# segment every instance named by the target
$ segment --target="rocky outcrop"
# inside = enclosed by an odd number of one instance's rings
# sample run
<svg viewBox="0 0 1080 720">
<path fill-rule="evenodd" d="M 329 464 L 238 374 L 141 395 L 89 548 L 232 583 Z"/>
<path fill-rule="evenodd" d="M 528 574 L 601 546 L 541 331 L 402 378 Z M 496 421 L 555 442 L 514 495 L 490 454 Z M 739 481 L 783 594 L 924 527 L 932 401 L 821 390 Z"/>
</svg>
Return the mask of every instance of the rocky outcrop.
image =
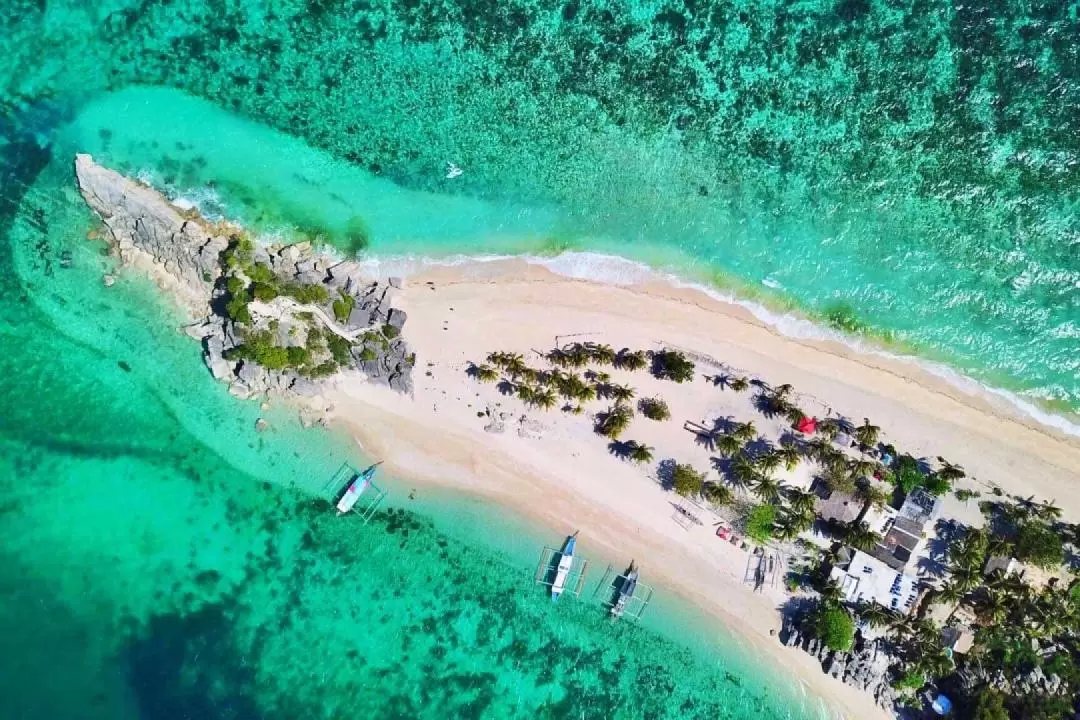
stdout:
<svg viewBox="0 0 1080 720">
<path fill-rule="evenodd" d="M 880 706 L 891 711 L 896 701 L 896 693 L 890 681 L 889 668 L 894 659 L 875 641 L 864 641 L 849 652 L 839 652 L 830 650 L 816 638 L 802 631 L 799 619 L 790 617 L 785 620 L 781 640 L 785 646 L 799 648 L 818 659 L 825 673 L 871 694 Z"/>
<path fill-rule="evenodd" d="M 123 261 L 137 265 L 147 259 L 169 279 L 168 289 L 178 293 L 200 319 L 185 328 L 188 334 L 202 343 L 204 363 L 216 379 L 229 383 L 232 395 L 245 398 L 277 393 L 308 397 L 317 396 L 344 371 L 360 372 L 368 380 L 407 394 L 412 391 L 411 372 L 415 359 L 401 335 L 407 315 L 391 303 L 403 281 L 393 278 L 386 282 L 369 280 L 356 262 L 340 262 L 305 243 L 259 246 L 244 239 L 242 254 L 237 251 L 242 229 L 211 225 L 195 213 L 175 207 L 156 191 L 97 164 L 87 155 L 76 156 L 75 168 L 81 194 L 109 229 L 117 253 Z M 272 286 L 271 298 L 255 292 L 257 278 L 264 290 Z M 252 351 L 256 344 L 277 354 L 272 356 Z M 228 303 L 242 295 L 240 314 Z"/>
<path fill-rule="evenodd" d="M 972 692 L 983 686 L 991 686 L 1006 695 L 1014 696 L 1039 695 L 1059 696 L 1069 692 L 1069 684 L 1056 674 L 1046 675 L 1042 668 L 1037 666 L 1026 673 L 1015 676 L 1008 676 L 1000 670 L 992 673 L 977 664 L 967 664 L 958 675 L 962 687 Z"/>
<path fill-rule="evenodd" d="M 110 231 L 117 251 L 122 260 L 130 263 L 134 251 L 145 252 L 167 272 L 198 297 L 209 299 L 215 280 L 220 276 L 219 257 L 228 244 L 227 236 L 215 233 L 207 223 L 188 217 L 156 191 L 96 164 L 89 155 L 81 154 L 75 158 L 75 170 L 81 194 L 91 208 L 99 215 Z"/>
</svg>

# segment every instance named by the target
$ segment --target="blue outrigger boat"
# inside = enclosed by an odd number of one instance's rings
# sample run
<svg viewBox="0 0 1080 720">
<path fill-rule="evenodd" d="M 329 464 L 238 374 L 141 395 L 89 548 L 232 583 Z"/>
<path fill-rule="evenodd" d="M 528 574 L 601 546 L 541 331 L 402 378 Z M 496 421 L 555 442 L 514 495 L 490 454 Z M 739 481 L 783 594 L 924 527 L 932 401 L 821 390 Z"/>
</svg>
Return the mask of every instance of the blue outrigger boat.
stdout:
<svg viewBox="0 0 1080 720">
<path fill-rule="evenodd" d="M 576 542 L 577 530 L 573 534 L 568 537 L 561 552 L 554 579 L 551 586 L 551 596 L 553 601 L 557 599 L 563 591 L 567 579 L 573 564 Z"/>
<path fill-rule="evenodd" d="M 351 511 L 353 507 L 368 488 L 372 486 L 372 480 L 375 474 L 378 464 L 377 464 L 356 475 L 338 501 L 336 506 L 339 515 L 347 513 Z"/>
</svg>

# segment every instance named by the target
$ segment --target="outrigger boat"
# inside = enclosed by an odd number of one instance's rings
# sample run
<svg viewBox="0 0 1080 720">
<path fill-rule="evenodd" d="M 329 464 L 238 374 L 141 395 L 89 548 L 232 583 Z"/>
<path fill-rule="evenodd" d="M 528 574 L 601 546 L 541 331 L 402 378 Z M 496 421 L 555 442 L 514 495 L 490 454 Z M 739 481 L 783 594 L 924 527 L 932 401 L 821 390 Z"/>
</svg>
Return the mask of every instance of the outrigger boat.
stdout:
<svg viewBox="0 0 1080 720">
<path fill-rule="evenodd" d="M 558 599 L 563 590 L 567 579 L 573 564 L 576 542 L 577 530 L 573 534 L 568 537 L 561 552 L 554 579 L 551 586 L 551 596 L 553 601 Z"/>
<path fill-rule="evenodd" d="M 338 516 L 350 512 L 361 496 L 372 484 L 372 478 L 374 477 L 378 464 L 370 467 L 361 473 L 357 474 L 337 503 Z"/>
<path fill-rule="evenodd" d="M 610 614 L 613 619 L 621 617 L 628 603 L 633 596 L 637 587 L 639 572 L 635 564 L 632 560 L 630 565 L 619 587 L 615 601 L 611 607 Z"/>
</svg>

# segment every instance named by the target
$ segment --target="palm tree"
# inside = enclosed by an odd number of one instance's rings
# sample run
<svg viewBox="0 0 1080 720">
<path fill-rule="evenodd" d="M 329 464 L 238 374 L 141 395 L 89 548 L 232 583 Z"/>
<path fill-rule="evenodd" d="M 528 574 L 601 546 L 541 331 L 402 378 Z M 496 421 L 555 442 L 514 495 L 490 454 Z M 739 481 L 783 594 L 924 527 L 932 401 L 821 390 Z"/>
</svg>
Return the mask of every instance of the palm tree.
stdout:
<svg viewBox="0 0 1080 720">
<path fill-rule="evenodd" d="M 522 384 L 517 387 L 516 393 L 519 399 L 524 403 L 531 404 L 536 391 L 530 385 Z"/>
<path fill-rule="evenodd" d="M 895 613 L 876 603 L 861 602 L 856 606 L 855 611 L 859 618 L 872 627 L 886 627 L 896 622 L 898 616 Z"/>
<path fill-rule="evenodd" d="M 754 457 L 753 461 L 763 475 L 770 475 L 774 472 L 779 469 L 783 461 L 775 449 L 770 448 L 766 451 L 758 454 Z"/>
<path fill-rule="evenodd" d="M 883 490 L 874 486 L 867 482 L 856 484 L 854 496 L 868 507 L 874 507 L 881 509 L 889 501 L 889 495 Z"/>
<path fill-rule="evenodd" d="M 874 447 L 877 443 L 880 433 L 880 427 L 871 424 L 868 418 L 864 418 L 864 423 L 854 430 L 854 437 L 862 449 L 866 449 Z"/>
<path fill-rule="evenodd" d="M 780 400 L 785 400 L 793 391 L 793 385 L 786 383 L 784 383 L 772 389 L 771 394 L 773 398 Z"/>
<path fill-rule="evenodd" d="M 794 427 L 806 416 L 803 410 L 794 404 L 788 404 L 783 414 L 790 425 Z"/>
<path fill-rule="evenodd" d="M 848 465 L 848 469 L 852 477 L 857 480 L 867 478 L 873 475 L 877 467 L 876 463 L 866 459 L 852 460 Z"/>
<path fill-rule="evenodd" d="M 1044 521 L 1052 523 L 1060 518 L 1062 513 L 1061 509 L 1055 505 L 1054 500 L 1047 502 L 1043 502 L 1036 508 L 1035 513 L 1038 518 Z"/>
<path fill-rule="evenodd" d="M 762 475 L 757 478 L 756 483 L 752 489 L 753 493 L 763 502 L 773 505 L 778 504 L 781 498 L 782 486 L 778 480 L 767 476 Z"/>
<path fill-rule="evenodd" d="M 609 385 L 607 389 L 608 395 L 618 403 L 628 402 L 634 398 L 636 394 L 636 392 L 634 388 L 624 385 Z"/>
<path fill-rule="evenodd" d="M 953 581 L 944 584 L 936 594 L 935 599 L 948 606 L 954 606 L 960 602 L 968 591 L 960 584 Z"/>
<path fill-rule="evenodd" d="M 848 494 L 854 492 L 856 485 L 854 480 L 845 468 L 835 465 L 826 469 L 822 476 L 826 486 L 830 491 Z"/>
<path fill-rule="evenodd" d="M 619 351 L 615 359 L 614 364 L 616 368 L 632 371 L 636 371 L 640 370 L 646 366 L 647 362 L 644 351 L 632 351 L 628 348 L 624 348 Z"/>
<path fill-rule="evenodd" d="M 587 402 L 596 399 L 597 395 L 596 388 L 590 385 L 582 384 L 577 389 L 575 395 L 576 399 L 581 402 Z"/>
<path fill-rule="evenodd" d="M 720 453 L 722 457 L 730 458 L 742 452 L 744 445 L 742 441 L 734 435 L 727 434 L 720 437 L 715 444 L 716 450 Z"/>
<path fill-rule="evenodd" d="M 730 487 L 712 482 L 708 482 L 703 485 L 702 494 L 706 500 L 716 506 L 722 507 L 730 505 L 734 500 L 734 493 Z"/>
<path fill-rule="evenodd" d="M 780 515 L 775 524 L 774 531 L 774 536 L 778 539 L 784 541 L 790 541 L 795 539 L 798 535 L 811 527 L 813 523 L 813 518 L 791 512 L 785 512 Z"/>
<path fill-rule="evenodd" d="M 745 392 L 749 387 L 749 381 L 747 377 L 740 376 L 730 380 L 728 384 L 731 389 L 736 392 Z"/>
<path fill-rule="evenodd" d="M 868 552 L 881 542 L 881 536 L 869 529 L 865 523 L 852 523 L 847 526 L 844 536 L 845 543 L 856 549 Z"/>
<path fill-rule="evenodd" d="M 515 353 L 508 356 L 503 365 L 505 372 L 511 376 L 512 379 L 531 371 L 525 363 L 521 355 Z"/>
<path fill-rule="evenodd" d="M 794 443 L 788 443 L 782 445 L 775 453 L 785 467 L 789 472 L 794 471 L 798 465 L 801 459 L 801 454 Z"/>
<path fill-rule="evenodd" d="M 610 345 L 604 344 L 592 345 L 587 346 L 587 351 L 590 358 L 599 364 L 606 365 L 610 365 L 614 363 L 616 357 L 616 353 Z"/>
<path fill-rule="evenodd" d="M 543 357 L 550 363 L 558 367 L 565 367 L 569 364 L 567 354 L 565 351 L 560 348 L 554 348 Z"/>
<path fill-rule="evenodd" d="M 475 374 L 476 377 L 480 382 L 489 383 L 497 381 L 499 377 L 499 373 L 491 365 L 483 364 L 476 367 Z"/>
<path fill-rule="evenodd" d="M 731 463 L 729 475 L 730 476 L 731 484 L 740 489 L 745 489 L 756 484 L 759 478 L 759 474 L 756 468 L 749 460 L 745 454 L 741 454 Z"/>
<path fill-rule="evenodd" d="M 554 392 L 548 388 L 534 391 L 532 398 L 533 405 L 542 409 L 547 410 L 554 408 L 557 403 L 557 398 Z"/>
<path fill-rule="evenodd" d="M 564 352 L 567 366 L 575 368 L 583 368 L 589 363 L 590 356 L 587 350 L 579 343 L 574 343 L 569 349 Z"/>
<path fill-rule="evenodd" d="M 938 471 L 938 475 L 950 483 L 966 477 L 966 474 L 962 467 L 951 463 L 938 455 L 938 460 L 942 463 L 942 467 Z"/>
<path fill-rule="evenodd" d="M 814 510 L 816 502 L 816 496 L 810 492 L 798 489 L 791 489 L 787 494 L 787 499 L 791 509 L 801 515 L 806 514 L 812 514 Z"/>
<path fill-rule="evenodd" d="M 754 440 L 757 436 L 757 432 L 754 423 L 752 422 L 741 423 L 737 423 L 730 433 L 745 443 Z"/>
<path fill-rule="evenodd" d="M 816 428 L 816 433 L 830 441 L 835 440 L 840 430 L 838 422 L 834 419 L 830 418 L 826 418 L 818 422 Z"/>
<path fill-rule="evenodd" d="M 821 602 L 826 603 L 839 603 L 842 597 L 841 589 L 834 580 L 830 579 L 825 582 L 820 591 Z"/>
<path fill-rule="evenodd" d="M 646 445 L 631 441 L 631 446 L 628 455 L 629 459 L 638 464 L 642 464 L 651 462 L 653 458 L 653 448 Z"/>
</svg>

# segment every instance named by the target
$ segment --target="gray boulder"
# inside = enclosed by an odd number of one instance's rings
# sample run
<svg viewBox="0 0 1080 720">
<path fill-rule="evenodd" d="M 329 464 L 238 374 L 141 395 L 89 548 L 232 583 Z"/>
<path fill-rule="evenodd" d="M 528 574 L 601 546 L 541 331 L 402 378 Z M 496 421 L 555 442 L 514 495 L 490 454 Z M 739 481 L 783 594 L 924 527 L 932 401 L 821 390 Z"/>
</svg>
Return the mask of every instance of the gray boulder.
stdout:
<svg viewBox="0 0 1080 720">
<path fill-rule="evenodd" d="M 346 324 L 347 328 L 352 329 L 359 329 L 368 327 L 371 323 L 371 311 L 359 306 L 355 306 L 350 314 Z"/>
<path fill-rule="evenodd" d="M 103 220 L 114 240 L 121 258 L 126 260 L 133 249 L 144 251 L 150 255 L 197 297 L 208 302 L 213 282 L 220 274 L 219 255 L 228 246 L 228 238 L 216 234 L 204 223 L 189 219 L 156 191 L 96 164 L 89 155 L 79 154 L 75 160 L 75 169 L 80 191 L 86 202 Z"/>
<path fill-rule="evenodd" d="M 298 376 L 292 383 L 289 389 L 293 392 L 303 397 L 311 397 L 319 394 L 319 386 L 309 378 Z"/>
<path fill-rule="evenodd" d="M 407 314 L 402 310 L 395 308 L 391 308 L 388 312 L 387 323 L 400 331 L 403 327 L 407 319 Z"/>
</svg>

